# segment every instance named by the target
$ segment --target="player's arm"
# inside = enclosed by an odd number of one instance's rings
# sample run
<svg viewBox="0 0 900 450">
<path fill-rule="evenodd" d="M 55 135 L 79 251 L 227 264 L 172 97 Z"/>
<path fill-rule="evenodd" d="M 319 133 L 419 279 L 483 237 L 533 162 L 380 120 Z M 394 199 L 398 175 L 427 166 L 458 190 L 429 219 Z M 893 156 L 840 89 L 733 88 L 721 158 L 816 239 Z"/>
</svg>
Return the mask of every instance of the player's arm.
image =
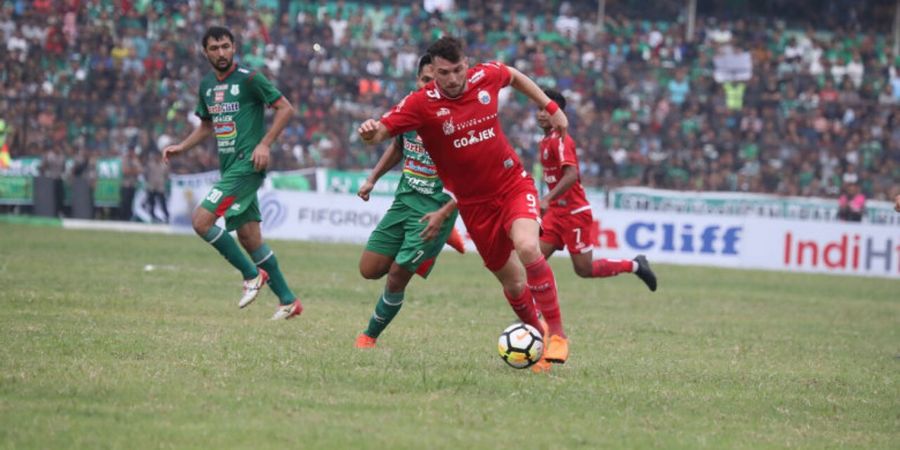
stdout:
<svg viewBox="0 0 900 450">
<path fill-rule="evenodd" d="M 452 198 L 440 208 L 438 210 L 427 213 L 420 219 L 420 222 L 427 222 L 426 226 L 420 234 L 424 241 L 429 241 L 435 238 L 438 234 L 443 223 L 457 208 L 456 200 Z"/>
<path fill-rule="evenodd" d="M 578 180 L 578 172 L 575 166 L 566 164 L 562 168 L 562 174 L 561 178 L 553 189 L 550 190 L 546 195 L 542 197 L 540 204 L 542 213 L 546 211 L 549 207 L 550 202 L 564 195 Z"/>
<path fill-rule="evenodd" d="M 368 177 L 358 190 L 357 195 L 365 201 L 369 201 L 369 194 L 373 189 L 376 182 L 402 159 L 402 145 L 401 143 L 402 137 L 398 136 L 389 146 L 385 152 L 381 157 Z"/>
<path fill-rule="evenodd" d="M 565 114 L 542 90 L 535 82 L 515 68 L 507 66 L 510 76 L 510 86 L 523 93 L 541 108 L 547 110 L 551 115 L 549 120 L 552 127 L 560 132 L 561 136 L 565 136 L 568 125 L 568 120 Z"/>
<path fill-rule="evenodd" d="M 290 120 L 294 113 L 294 109 L 290 102 L 283 96 L 270 106 L 275 109 L 275 113 L 272 125 L 260 142 L 255 148 L 251 157 L 255 170 L 260 171 L 264 170 L 268 167 L 270 160 L 270 146 L 280 135 Z"/>
<path fill-rule="evenodd" d="M 163 150 L 162 156 L 165 163 L 168 163 L 169 156 L 176 155 L 192 148 L 213 134 L 213 126 L 211 118 L 202 119 L 200 126 L 196 127 L 187 138 L 186 138 L 180 143 L 167 146 Z"/>
<path fill-rule="evenodd" d="M 367 119 L 358 129 L 358 133 L 363 142 L 370 145 L 380 143 L 390 138 L 391 136 L 389 131 L 385 125 L 378 120 L 372 119 Z"/>
</svg>

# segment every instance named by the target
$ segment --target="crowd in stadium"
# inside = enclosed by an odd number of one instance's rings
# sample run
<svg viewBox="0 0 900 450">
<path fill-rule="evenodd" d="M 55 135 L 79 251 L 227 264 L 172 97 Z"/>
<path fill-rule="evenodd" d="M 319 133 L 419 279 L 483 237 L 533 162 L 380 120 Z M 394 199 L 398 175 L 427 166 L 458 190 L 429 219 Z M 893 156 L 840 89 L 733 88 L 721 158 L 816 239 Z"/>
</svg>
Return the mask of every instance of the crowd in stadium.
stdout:
<svg viewBox="0 0 900 450">
<path fill-rule="evenodd" d="M 852 10 L 838 12 L 845 20 L 827 30 L 784 20 L 698 16 L 693 41 L 686 40 L 684 15 L 654 21 L 610 9 L 602 28 L 597 23 L 597 2 L 542 2 L 540 7 L 512 1 L 457 2 L 454 9 L 440 11 L 453 1 L 414 3 L 384 2 L 377 8 L 357 2 L 334 1 L 222 0 L 185 1 L 15 0 L 0 5 L 0 117 L 9 123 L 11 156 L 41 155 L 52 150 L 71 156 L 118 157 L 133 148 L 144 157 L 187 135 L 185 118 L 194 112 L 199 78 L 211 68 L 199 52 L 199 37 L 210 24 L 226 24 L 236 33 L 240 63 L 265 72 L 299 110 L 273 151 L 274 169 L 285 170 L 307 167 L 370 169 L 379 156 L 357 141 L 355 130 L 362 118 L 376 117 L 412 89 L 416 60 L 428 43 L 444 33 L 464 38 L 469 56 L 478 61 L 497 60 L 518 68 L 541 84 L 565 92 L 586 186 L 645 186 L 670 189 L 757 192 L 836 198 L 847 185 L 856 184 L 869 199 L 893 199 L 900 172 L 900 65 L 883 30 L 862 26 Z M 533 164 L 540 134 L 530 102 L 513 95 L 502 110 L 508 136 L 528 166 Z M 746 81 L 719 82 L 714 79 L 714 60 L 723 54 L 752 54 L 752 77 Z M 213 142 L 174 163 L 174 172 L 210 171 L 218 166 Z"/>
</svg>

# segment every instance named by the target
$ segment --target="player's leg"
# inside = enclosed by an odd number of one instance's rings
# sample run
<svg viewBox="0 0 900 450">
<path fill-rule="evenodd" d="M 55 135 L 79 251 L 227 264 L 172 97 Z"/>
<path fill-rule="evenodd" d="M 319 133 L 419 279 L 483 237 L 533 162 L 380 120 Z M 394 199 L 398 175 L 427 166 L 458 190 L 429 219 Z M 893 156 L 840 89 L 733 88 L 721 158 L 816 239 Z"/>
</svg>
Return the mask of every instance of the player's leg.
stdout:
<svg viewBox="0 0 900 450">
<path fill-rule="evenodd" d="M 271 289 L 278 298 L 280 305 L 293 307 L 288 311 L 291 317 L 298 315 L 302 310 L 302 306 L 297 297 L 290 289 L 281 270 L 275 253 L 263 240 L 260 228 L 260 222 L 252 220 L 245 223 L 238 228 L 238 237 L 242 245 L 249 253 L 253 262 L 260 269 L 260 273 L 265 275 L 266 281 Z M 252 299 L 238 306 L 244 307 L 248 305 Z"/>
<path fill-rule="evenodd" d="M 258 271 L 251 261 L 244 255 L 237 243 L 228 232 L 216 225 L 217 216 L 206 207 L 207 199 L 203 204 L 195 209 L 192 216 L 192 222 L 193 228 L 198 235 L 211 245 L 234 267 L 240 271 L 244 280 L 252 280 L 258 276 Z"/>
<path fill-rule="evenodd" d="M 615 259 L 593 259 L 593 246 L 585 240 L 590 233 L 593 222 L 593 217 L 589 210 L 579 214 L 571 215 L 564 219 L 561 228 L 564 232 L 563 239 L 570 254 L 576 274 L 584 278 L 602 278 L 615 276 L 622 273 L 635 273 L 647 286 L 652 291 L 656 291 L 656 277 L 650 267 L 649 263 L 644 256 L 640 255 L 633 260 Z"/>
<path fill-rule="evenodd" d="M 509 304 L 519 319 L 523 322 L 533 326 L 538 330 L 542 330 L 535 306 L 531 291 L 527 287 L 526 282 L 525 269 L 515 252 L 510 252 L 507 263 L 500 269 L 493 272 L 495 276 L 500 282 L 503 288 L 503 293 Z"/>
<path fill-rule="evenodd" d="M 545 259 L 549 259 L 557 249 L 554 245 L 544 241 L 545 240 L 540 240 L 540 248 L 541 252 Z"/>
<path fill-rule="evenodd" d="M 405 289 L 414 274 L 395 263 L 390 266 L 384 291 L 377 302 L 372 316 L 365 331 L 356 338 L 356 348 L 368 348 L 375 347 L 377 338 L 392 321 L 400 311 L 405 297 Z"/>
<path fill-rule="evenodd" d="M 549 362 L 564 363 L 568 358 L 568 341 L 564 330 L 559 304 L 555 279 L 552 270 L 540 250 L 538 234 L 540 227 L 536 220 L 529 218 L 518 218 L 512 221 L 509 233 L 517 254 L 524 266 L 528 287 L 544 319 L 548 323 L 550 338 L 545 349 L 545 357 Z"/>
</svg>

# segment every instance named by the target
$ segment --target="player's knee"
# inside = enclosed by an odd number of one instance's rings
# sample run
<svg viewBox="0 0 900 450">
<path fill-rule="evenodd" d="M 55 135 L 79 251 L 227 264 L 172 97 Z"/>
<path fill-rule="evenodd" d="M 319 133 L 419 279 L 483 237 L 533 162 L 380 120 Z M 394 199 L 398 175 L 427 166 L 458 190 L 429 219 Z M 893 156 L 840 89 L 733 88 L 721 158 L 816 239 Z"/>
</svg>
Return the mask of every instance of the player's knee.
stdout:
<svg viewBox="0 0 900 450">
<path fill-rule="evenodd" d="M 519 257 L 520 261 L 527 265 L 544 257 L 537 243 L 538 242 L 521 242 L 520 245 L 516 245 L 516 251 Z"/>
<path fill-rule="evenodd" d="M 575 263 L 574 268 L 575 272 L 579 277 L 584 278 L 592 278 L 592 268 L 590 265 L 576 264 Z"/>
<path fill-rule="evenodd" d="M 376 280 L 381 278 L 385 275 L 387 271 L 379 267 L 371 265 L 361 263 L 359 266 L 360 275 L 365 279 L 372 280 Z"/>
<path fill-rule="evenodd" d="M 515 281 L 503 284 L 504 291 L 512 297 L 518 299 L 527 288 L 527 286 L 524 280 L 515 280 Z"/>
</svg>

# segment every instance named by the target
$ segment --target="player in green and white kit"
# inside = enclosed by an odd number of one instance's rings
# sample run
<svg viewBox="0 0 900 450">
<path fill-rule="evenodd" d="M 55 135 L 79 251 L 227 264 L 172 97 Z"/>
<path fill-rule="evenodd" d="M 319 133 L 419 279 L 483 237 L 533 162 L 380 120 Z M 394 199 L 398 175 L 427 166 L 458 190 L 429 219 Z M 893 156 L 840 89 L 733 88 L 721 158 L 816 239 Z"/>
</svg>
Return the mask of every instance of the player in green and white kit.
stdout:
<svg viewBox="0 0 900 450">
<path fill-rule="evenodd" d="M 457 214 L 455 201 L 444 191 L 433 162 L 415 132 L 409 132 L 397 137 L 375 166 L 371 175 L 359 189 L 358 195 L 367 201 L 376 181 L 402 159 L 404 163 L 403 173 L 392 205 L 371 235 L 360 260 L 360 274 L 367 279 L 379 279 L 387 274 L 385 290 L 379 299 L 366 330 L 356 337 L 356 348 L 375 348 L 377 338 L 401 309 L 406 287 L 413 275 L 417 273 L 424 278 L 428 276 L 439 253 L 453 232 Z M 421 57 L 418 67 L 417 87 L 421 88 L 434 77 L 429 55 Z M 461 241 L 456 248 L 462 252 Z"/>
<path fill-rule="evenodd" d="M 241 309 L 255 300 L 261 287 L 267 283 L 279 298 L 280 305 L 272 319 L 289 319 L 302 313 L 302 304 L 290 290 L 279 268 L 275 255 L 262 239 L 260 228 L 261 216 L 256 192 L 263 182 L 270 159 L 270 145 L 280 134 L 294 113 L 291 103 L 260 73 L 241 67 L 234 63 L 234 37 L 227 28 L 213 26 L 208 29 L 202 39 L 203 51 L 214 70 L 201 80 L 196 114 L 203 122 L 183 142 L 166 147 L 163 151 L 164 160 L 190 149 L 214 133 L 217 143 L 221 177 L 193 213 L 192 224 L 195 232 L 222 254 L 228 262 L 242 273 L 244 280 L 243 295 L 238 305 Z M 264 109 L 267 105 L 275 109 L 273 124 L 267 133 L 264 127 Z M 251 255 L 252 261 L 245 256 L 228 232 L 235 230 L 241 245 Z M 227 231 L 214 224 L 223 215 Z"/>
</svg>

